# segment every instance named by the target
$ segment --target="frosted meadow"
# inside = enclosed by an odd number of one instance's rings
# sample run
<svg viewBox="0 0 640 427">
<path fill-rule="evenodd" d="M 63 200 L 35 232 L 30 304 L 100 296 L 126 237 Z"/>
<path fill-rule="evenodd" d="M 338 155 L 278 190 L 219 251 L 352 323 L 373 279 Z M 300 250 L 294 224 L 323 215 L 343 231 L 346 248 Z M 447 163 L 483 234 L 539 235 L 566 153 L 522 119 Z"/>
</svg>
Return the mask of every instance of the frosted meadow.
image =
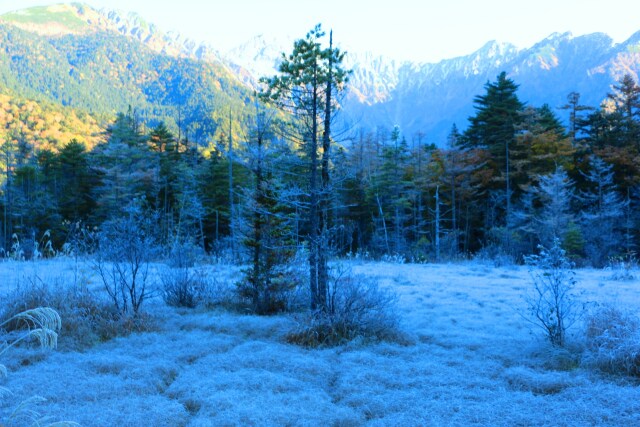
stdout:
<svg viewBox="0 0 640 427">
<path fill-rule="evenodd" d="M 143 307 L 149 326 L 142 331 L 103 340 L 77 341 L 61 332 L 57 351 L 43 351 L 34 346 L 20 346 L 2 355 L 9 374 L 1 385 L 13 393 L 3 398 L 0 415 L 3 422 L 22 400 L 38 395 L 47 400 L 32 407 L 51 421 L 68 420 L 88 426 L 323 425 L 355 426 L 360 425 L 532 425 L 601 426 L 640 425 L 640 390 L 634 376 L 608 373 L 592 365 L 593 356 L 585 348 L 584 320 L 570 329 L 566 348 L 551 347 L 541 329 L 527 320 L 525 295 L 533 282 L 526 266 L 494 267 L 493 263 L 471 262 L 420 265 L 364 261 L 341 261 L 332 267 L 347 266 L 353 273 L 376 279 L 381 287 L 397 294 L 397 308 L 402 334 L 390 341 L 353 340 L 334 347 L 307 348 L 287 342 L 287 335 L 298 326 L 300 319 L 295 313 L 260 317 L 221 307 L 174 308 L 167 305 L 156 290 Z M 33 262 L 0 262 L 0 274 L 3 296 L 31 283 L 63 287 L 78 282 L 97 295 L 105 292 L 89 263 L 58 259 Z M 638 280 L 609 269 L 577 269 L 576 292 L 581 301 L 638 310 Z M 231 265 L 211 264 L 194 267 L 217 279 L 219 293 L 226 286 L 232 289 L 241 269 Z M 152 264 L 149 275 L 160 275 L 164 266 Z"/>
</svg>

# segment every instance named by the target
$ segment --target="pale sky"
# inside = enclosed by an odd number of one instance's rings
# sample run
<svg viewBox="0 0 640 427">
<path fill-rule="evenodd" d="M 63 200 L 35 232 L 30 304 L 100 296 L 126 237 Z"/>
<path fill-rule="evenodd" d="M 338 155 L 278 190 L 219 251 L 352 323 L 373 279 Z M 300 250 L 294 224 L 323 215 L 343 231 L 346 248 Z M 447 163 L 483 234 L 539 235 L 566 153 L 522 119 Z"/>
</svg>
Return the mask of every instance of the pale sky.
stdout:
<svg viewBox="0 0 640 427">
<path fill-rule="evenodd" d="M 276 37 L 302 38 L 316 23 L 322 23 L 324 29 L 333 28 L 335 40 L 347 50 L 368 51 L 398 59 L 409 59 L 421 62 L 431 62 L 472 53 L 490 40 L 512 43 L 521 48 L 529 47 L 554 32 L 572 32 L 575 36 L 597 32 L 607 33 L 617 42 L 623 41 L 640 29 L 640 0 L 443 0 L 439 1 L 419 0 L 195 0 L 84 0 L 90 5 L 136 12 L 146 20 L 166 31 L 175 30 L 190 38 L 211 43 L 214 47 L 223 52 L 259 34 Z M 0 13 L 32 6 L 60 3 L 60 1 L 34 0 L 0 0 Z"/>
</svg>

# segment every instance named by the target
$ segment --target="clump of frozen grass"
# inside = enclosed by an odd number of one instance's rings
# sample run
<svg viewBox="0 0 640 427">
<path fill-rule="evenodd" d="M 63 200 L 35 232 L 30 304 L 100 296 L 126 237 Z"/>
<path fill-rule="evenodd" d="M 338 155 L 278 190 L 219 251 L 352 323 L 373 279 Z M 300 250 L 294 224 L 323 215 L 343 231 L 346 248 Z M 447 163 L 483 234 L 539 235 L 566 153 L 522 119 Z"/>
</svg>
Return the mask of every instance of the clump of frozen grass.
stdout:
<svg viewBox="0 0 640 427">
<path fill-rule="evenodd" d="M 636 272 L 638 268 L 638 261 L 636 258 L 635 254 L 632 253 L 624 256 L 615 257 L 609 258 L 609 265 L 606 267 L 612 272 L 611 276 L 611 280 L 620 281 L 628 281 L 636 279 Z"/>
<path fill-rule="evenodd" d="M 572 377 L 563 372 L 551 371 L 541 371 L 522 366 L 515 366 L 507 369 L 504 374 L 506 380 L 510 387 L 517 390 L 530 392 L 535 395 L 555 395 L 570 387 L 575 386 L 576 380 Z"/>
<path fill-rule="evenodd" d="M 640 320 L 636 315 L 622 311 L 614 307 L 605 305 L 597 308 L 585 318 L 585 332 L 586 348 L 584 358 L 584 363 L 608 373 L 635 376 L 640 376 Z"/>
<path fill-rule="evenodd" d="M 369 252 L 365 250 L 359 249 L 355 252 L 348 252 L 345 256 L 346 260 L 353 261 L 360 261 L 364 262 L 367 261 L 371 261 L 374 259 L 373 258 Z"/>
<path fill-rule="evenodd" d="M 72 222 L 65 219 L 62 224 L 63 229 L 65 229 L 67 234 L 61 249 L 60 254 L 69 257 L 73 257 L 77 262 L 79 257 L 96 252 L 98 241 L 97 227 L 92 228 L 88 227 L 81 221 Z"/>
<path fill-rule="evenodd" d="M 58 313 L 53 309 L 49 307 L 37 307 L 35 308 L 23 311 L 12 316 L 8 319 L 0 323 L 0 329 L 6 328 L 9 324 L 14 323 L 21 326 L 25 326 L 26 332 L 19 337 L 3 347 L 0 351 L 0 355 L 4 354 L 7 350 L 23 341 L 35 338 L 40 344 L 42 348 L 57 348 L 58 334 L 62 327 L 61 319 Z"/>
<path fill-rule="evenodd" d="M 52 349 L 57 347 L 58 335 L 62 327 L 61 318 L 55 310 L 49 307 L 37 307 L 14 315 L 0 324 L 0 331 L 10 324 L 15 322 L 23 327 L 20 334 L 9 342 L 0 345 L 0 356 L 4 355 L 9 349 L 25 341 L 36 340 L 43 349 Z M 39 396 L 32 396 L 18 404 L 11 412 L 6 419 L 2 421 L 1 425 L 14 426 L 28 425 L 37 426 L 77 426 L 77 423 L 69 422 L 61 422 L 49 423 L 50 417 L 42 416 L 33 406 L 46 401 L 47 400 Z M 0 387 L 0 398 L 5 398 L 12 395 L 11 391 L 4 387 Z M 7 377 L 7 368 L 0 362 L 0 377 Z"/>
<path fill-rule="evenodd" d="M 57 255 L 57 251 L 53 247 L 51 239 L 51 235 L 50 230 L 46 230 L 39 242 L 34 239 L 34 243 L 32 259 L 36 260 L 44 258 L 52 258 Z"/>
<path fill-rule="evenodd" d="M 405 264 L 407 261 L 405 256 L 401 254 L 386 254 L 382 255 L 381 259 L 379 259 L 383 262 L 386 262 L 394 264 Z"/>
<path fill-rule="evenodd" d="M 540 254 L 525 257 L 525 261 L 530 267 L 530 273 L 533 280 L 533 292 L 525 297 L 530 315 L 530 321 L 544 330 L 549 340 L 553 345 L 564 346 L 566 338 L 566 331 L 577 321 L 581 314 L 579 307 L 573 292 L 576 282 L 572 264 L 566 256 L 565 250 L 561 247 L 559 239 L 555 238 L 552 247 L 547 249 L 539 245 Z"/>
<path fill-rule="evenodd" d="M 54 308 L 65 320 L 63 327 L 63 347 L 71 349 L 81 349 L 92 346 L 96 342 L 105 341 L 120 335 L 125 335 L 134 331 L 150 330 L 153 326 L 152 319 L 142 316 L 137 319 L 120 316 L 106 300 L 97 296 L 84 286 L 68 286 L 60 279 L 44 280 L 35 274 L 21 281 L 16 288 L 3 298 L 3 305 L 0 311 L 0 317 L 4 322 L 4 328 L 9 331 L 20 330 L 21 324 L 16 317 L 19 313 L 45 306 Z"/>
<path fill-rule="evenodd" d="M 544 344 L 536 348 L 532 355 L 534 355 L 542 367 L 551 371 L 571 371 L 576 369 L 580 366 L 581 360 L 581 355 L 582 347 L 581 347 L 575 343 L 568 344 L 562 347 L 546 342 Z"/>
<path fill-rule="evenodd" d="M 7 253 L 8 257 L 13 260 L 21 261 L 25 259 L 25 252 L 22 244 L 16 233 L 13 233 L 11 239 L 11 245 Z"/>
<path fill-rule="evenodd" d="M 353 275 L 349 270 L 335 272 L 329 282 L 326 309 L 315 311 L 302 317 L 299 326 L 286 337 L 288 342 L 310 347 L 329 346 L 340 345 L 357 338 L 368 340 L 395 340 L 400 336 L 399 329 L 399 317 L 395 310 L 397 296 L 389 290 L 380 288 L 375 279 L 360 275 Z"/>
<path fill-rule="evenodd" d="M 44 258 L 52 258 L 57 255 L 57 251 L 53 248 L 50 230 L 46 230 L 43 234 L 39 241 L 36 238 L 35 234 L 30 237 L 21 240 L 19 236 L 15 233 L 11 236 L 11 245 L 8 251 L 2 250 L 1 249 L 0 254 L 17 261 L 32 260 L 38 260 Z"/>
</svg>

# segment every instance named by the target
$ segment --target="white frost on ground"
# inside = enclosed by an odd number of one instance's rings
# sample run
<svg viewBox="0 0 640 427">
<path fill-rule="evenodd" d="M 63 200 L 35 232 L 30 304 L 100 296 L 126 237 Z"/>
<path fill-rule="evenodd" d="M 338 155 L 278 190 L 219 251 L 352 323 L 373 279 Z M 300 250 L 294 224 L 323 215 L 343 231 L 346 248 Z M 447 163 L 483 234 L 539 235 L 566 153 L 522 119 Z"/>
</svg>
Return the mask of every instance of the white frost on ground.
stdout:
<svg viewBox="0 0 640 427">
<path fill-rule="evenodd" d="M 160 330 L 112 340 L 84 352 L 41 352 L 20 348 L 5 355 L 10 376 L 1 384 L 14 392 L 14 398 L 0 403 L 0 420 L 19 398 L 40 395 L 48 400 L 37 409 L 55 420 L 72 420 L 86 426 L 337 425 L 408 426 L 412 425 L 555 426 L 605 426 L 640 425 L 640 387 L 628 379 L 608 377 L 563 361 L 563 354 L 549 348 L 540 332 L 520 315 L 525 306 L 522 296 L 531 283 L 526 267 L 494 267 L 477 263 L 426 265 L 375 263 L 352 263 L 353 272 L 378 277 L 382 286 L 393 288 L 399 295 L 399 310 L 409 339 L 407 343 L 350 344 L 332 349 L 309 350 L 285 343 L 284 336 L 296 323 L 288 316 L 261 317 L 217 311 L 179 310 L 166 307 L 158 297 L 142 306 L 160 317 Z M 611 271 L 578 269 L 578 288 L 584 301 L 607 302 L 638 309 L 638 281 L 610 281 Z M 27 276 L 46 280 L 74 280 L 73 261 L 53 260 L 34 263 L 0 262 L 0 291 L 8 291 Z M 238 268 L 215 266 L 216 274 L 224 281 L 238 275 Z M 88 267 L 82 266 L 91 286 L 99 288 Z"/>
</svg>

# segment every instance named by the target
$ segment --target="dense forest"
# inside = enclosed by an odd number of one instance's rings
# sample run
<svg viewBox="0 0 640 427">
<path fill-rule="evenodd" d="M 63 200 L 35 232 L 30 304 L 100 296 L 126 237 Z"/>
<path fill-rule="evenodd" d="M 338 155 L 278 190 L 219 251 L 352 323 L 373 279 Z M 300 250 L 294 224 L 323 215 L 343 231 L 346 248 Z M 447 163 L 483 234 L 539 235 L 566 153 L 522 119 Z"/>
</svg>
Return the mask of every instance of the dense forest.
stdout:
<svg viewBox="0 0 640 427">
<path fill-rule="evenodd" d="M 502 73 L 474 99 L 475 112 L 463 133 L 453 125 L 445 148 L 428 143 L 424 134 L 405 136 L 399 128 L 352 135 L 349 140 L 338 141 L 325 160 L 333 175 L 326 206 L 330 248 L 335 255 L 366 253 L 374 257 L 389 254 L 417 261 L 435 261 L 480 255 L 489 257 L 504 256 L 516 261 L 559 236 L 568 252 L 576 261 L 602 267 L 613 257 L 632 256 L 638 243 L 638 203 L 640 119 L 640 87 L 629 74 L 618 82 L 600 107 L 581 105 L 579 93 L 569 94 L 564 108 L 569 119 L 568 128 L 548 105 L 530 106 L 518 100 L 518 84 Z M 190 239 L 210 252 L 232 247 L 246 235 L 256 186 L 255 162 L 259 156 L 270 187 L 263 195 L 272 214 L 280 220 L 287 245 L 301 246 L 309 232 L 307 175 L 309 152 L 306 135 L 292 137 L 291 127 L 301 118 L 290 113 L 290 122 L 261 105 L 247 106 L 246 130 L 234 141 L 229 118 L 221 117 L 216 125 L 217 138 L 206 151 L 183 134 L 175 134 L 162 122 L 149 130 L 134 109 L 119 114 L 97 143 L 80 135 L 95 132 L 80 131 L 61 146 L 42 144 L 28 126 L 6 128 L 1 149 L 2 183 L 0 242 L 6 256 L 18 242 L 29 254 L 46 235 L 55 248 L 62 248 L 75 228 L 98 229 L 105 221 L 126 214 L 132 204 L 156 216 L 158 239 L 166 244 L 178 239 Z M 71 126 L 95 128 L 95 124 L 74 116 Z M 28 103 L 14 111 L 4 107 L 3 116 L 17 116 L 30 107 Z M 256 155 L 258 139 L 265 153 Z M 316 154 L 322 156 L 323 148 L 318 145 Z M 234 256 L 244 255 L 235 247 Z M 324 114 L 322 104 L 316 114 Z"/>
<path fill-rule="evenodd" d="M 13 25 L 0 22 L 0 38 L 2 45 L 0 52 L 0 93 L 16 98 L 23 98 L 43 104 L 52 104 L 81 111 L 103 125 L 111 121 L 123 106 L 130 105 L 137 113 L 141 126 L 157 126 L 161 121 L 172 129 L 181 131 L 194 141 L 205 145 L 209 137 L 218 135 L 218 124 L 232 115 L 235 133 L 247 119 L 244 115 L 253 112 L 247 108 L 251 98 L 251 91 L 238 80 L 223 63 L 212 61 L 201 61 L 191 58 L 158 53 L 130 37 L 103 30 L 80 35 L 72 34 L 48 38 L 17 28 Z"/>
</svg>

